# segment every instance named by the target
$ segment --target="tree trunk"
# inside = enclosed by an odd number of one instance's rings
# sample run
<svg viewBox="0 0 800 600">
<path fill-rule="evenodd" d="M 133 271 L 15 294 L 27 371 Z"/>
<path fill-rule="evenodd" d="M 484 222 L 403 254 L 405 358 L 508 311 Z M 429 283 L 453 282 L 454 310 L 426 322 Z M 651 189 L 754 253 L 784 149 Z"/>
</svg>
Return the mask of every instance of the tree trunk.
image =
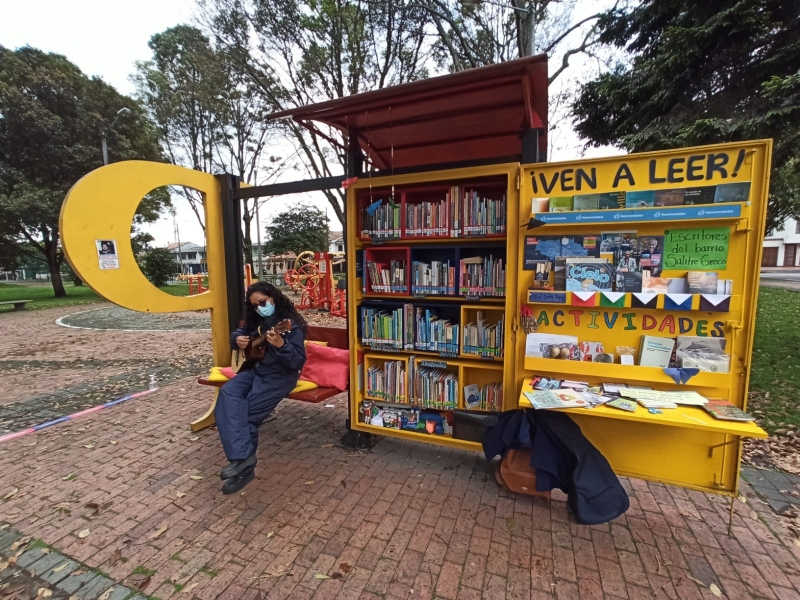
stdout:
<svg viewBox="0 0 800 600">
<path fill-rule="evenodd" d="M 244 225 L 243 240 L 243 247 L 245 262 L 245 264 L 250 264 L 251 268 L 254 267 L 253 258 L 253 248 L 250 234 L 251 230 L 251 222 L 253 218 L 252 212 L 250 214 L 247 198 L 243 202 L 243 211 L 242 216 Z"/>
<path fill-rule="evenodd" d="M 74 274 L 71 279 L 72 279 L 73 285 L 77 287 L 79 286 L 83 286 L 83 280 L 76 274 Z"/>
<path fill-rule="evenodd" d="M 53 248 L 48 250 L 45 255 L 46 260 L 54 292 L 55 298 L 62 298 L 67 296 L 60 271 L 61 261 L 58 260 L 56 248 L 53 244 Z"/>
</svg>

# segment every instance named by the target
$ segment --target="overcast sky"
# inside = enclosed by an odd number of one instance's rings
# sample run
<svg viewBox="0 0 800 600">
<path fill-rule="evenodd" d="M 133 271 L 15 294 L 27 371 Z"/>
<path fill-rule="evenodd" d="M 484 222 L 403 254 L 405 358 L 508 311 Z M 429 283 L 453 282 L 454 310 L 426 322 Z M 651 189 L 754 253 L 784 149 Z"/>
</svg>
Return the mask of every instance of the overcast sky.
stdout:
<svg viewBox="0 0 800 600">
<path fill-rule="evenodd" d="M 191 22 L 195 0 L 139 0 L 135 3 L 112 0 L 0 0 L 0 45 L 10 48 L 28 45 L 47 51 L 63 54 L 89 75 L 99 76 L 125 94 L 132 96 L 134 89 L 129 77 L 133 73 L 135 62 L 149 59 L 150 53 L 147 43 L 152 35 L 177 24 Z M 181 200 L 176 198 L 177 219 L 181 240 L 203 244 L 202 231 L 194 215 Z M 157 246 L 174 241 L 174 229 L 171 217 L 163 217 L 158 223 L 148 226 L 147 230 L 155 236 Z M 559 145 L 563 146 L 551 160 L 565 160 L 578 157 L 581 147 L 573 134 L 559 135 Z M 268 201 L 260 215 L 262 226 L 267 223 L 279 207 L 295 197 L 285 197 L 280 201 Z M 592 151 L 586 155 L 599 156 L 617 152 L 606 149 Z M 338 222 L 330 211 L 332 229 L 339 229 Z M 311 201 L 323 209 L 327 206 L 323 199 Z M 296 171 L 289 174 L 289 179 L 304 178 Z"/>
</svg>

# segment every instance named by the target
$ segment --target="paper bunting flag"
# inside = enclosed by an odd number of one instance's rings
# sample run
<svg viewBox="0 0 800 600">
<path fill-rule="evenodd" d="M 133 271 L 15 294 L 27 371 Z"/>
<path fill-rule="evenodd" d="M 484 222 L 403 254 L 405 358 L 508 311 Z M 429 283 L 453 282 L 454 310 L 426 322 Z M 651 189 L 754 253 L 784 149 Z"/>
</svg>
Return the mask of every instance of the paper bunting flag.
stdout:
<svg viewBox="0 0 800 600">
<path fill-rule="evenodd" d="M 380 199 L 370 204 L 366 209 L 368 216 L 372 217 L 376 211 L 381 205 L 383 201 Z"/>
<path fill-rule="evenodd" d="M 686 384 L 691 378 L 699 373 L 699 368 L 663 368 L 664 373 L 671 377 L 676 384 Z"/>
<path fill-rule="evenodd" d="M 664 310 L 684 311 L 688 311 L 692 310 L 692 304 L 693 294 L 666 294 L 664 301 Z"/>
<path fill-rule="evenodd" d="M 710 312 L 730 312 L 730 295 L 708 294 L 700 294 L 700 306 L 698 310 Z"/>
<path fill-rule="evenodd" d="M 572 292 L 572 300 L 571 304 L 574 306 L 583 306 L 592 307 L 596 306 L 596 292 Z"/>
<path fill-rule="evenodd" d="M 625 307 L 625 300 L 626 294 L 623 292 L 610 292 L 602 291 L 600 298 L 600 306 L 623 308 Z"/>
<path fill-rule="evenodd" d="M 631 300 L 631 307 L 635 308 L 657 309 L 658 295 L 651 293 L 633 293 Z"/>
</svg>

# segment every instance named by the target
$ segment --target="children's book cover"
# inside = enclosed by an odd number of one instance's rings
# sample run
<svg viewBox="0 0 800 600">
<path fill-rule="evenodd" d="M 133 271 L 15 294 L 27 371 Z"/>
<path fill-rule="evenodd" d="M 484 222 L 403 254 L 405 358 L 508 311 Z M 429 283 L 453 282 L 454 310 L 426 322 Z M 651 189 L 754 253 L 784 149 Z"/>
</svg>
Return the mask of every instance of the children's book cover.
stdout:
<svg viewBox="0 0 800 600">
<path fill-rule="evenodd" d="M 612 265 L 606 262 L 601 262 L 597 259 L 598 262 L 584 262 L 577 259 L 567 260 L 566 267 L 566 291 L 584 291 L 588 292 L 593 291 L 612 291 L 614 278 L 614 270 Z"/>
<path fill-rule="evenodd" d="M 554 262 L 557 257 L 588 257 L 599 258 L 599 249 L 597 236 L 526 236 L 524 248 L 524 270 L 535 270 L 537 261 L 546 260 Z"/>
<path fill-rule="evenodd" d="M 609 193 L 604 193 L 598 194 L 598 209 L 611 209 L 626 208 L 626 192 L 611 192 Z"/>
</svg>

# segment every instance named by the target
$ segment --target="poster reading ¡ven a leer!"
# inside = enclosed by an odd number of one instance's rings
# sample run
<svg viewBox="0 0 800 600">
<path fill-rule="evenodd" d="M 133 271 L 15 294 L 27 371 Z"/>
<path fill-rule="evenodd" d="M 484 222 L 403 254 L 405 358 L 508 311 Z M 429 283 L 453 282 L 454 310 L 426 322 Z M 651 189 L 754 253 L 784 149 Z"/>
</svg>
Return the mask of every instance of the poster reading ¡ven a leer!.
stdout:
<svg viewBox="0 0 800 600">
<path fill-rule="evenodd" d="M 665 231 L 663 261 L 663 270 L 697 269 L 701 270 L 705 269 L 726 270 L 730 235 L 730 227 L 714 228 L 678 229 Z"/>
</svg>

